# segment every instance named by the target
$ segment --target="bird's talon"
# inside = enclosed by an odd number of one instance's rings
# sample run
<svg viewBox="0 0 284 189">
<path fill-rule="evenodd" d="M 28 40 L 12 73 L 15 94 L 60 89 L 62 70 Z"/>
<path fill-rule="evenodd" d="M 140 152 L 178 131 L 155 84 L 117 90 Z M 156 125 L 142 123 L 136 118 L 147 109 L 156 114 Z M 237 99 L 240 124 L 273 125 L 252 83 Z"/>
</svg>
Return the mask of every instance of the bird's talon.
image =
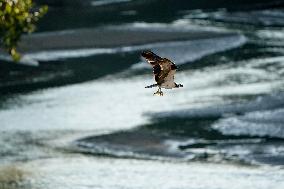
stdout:
<svg viewBox="0 0 284 189">
<path fill-rule="evenodd" d="M 163 92 L 159 90 L 152 95 L 156 96 L 155 95 L 159 96 L 163 96 Z"/>
</svg>

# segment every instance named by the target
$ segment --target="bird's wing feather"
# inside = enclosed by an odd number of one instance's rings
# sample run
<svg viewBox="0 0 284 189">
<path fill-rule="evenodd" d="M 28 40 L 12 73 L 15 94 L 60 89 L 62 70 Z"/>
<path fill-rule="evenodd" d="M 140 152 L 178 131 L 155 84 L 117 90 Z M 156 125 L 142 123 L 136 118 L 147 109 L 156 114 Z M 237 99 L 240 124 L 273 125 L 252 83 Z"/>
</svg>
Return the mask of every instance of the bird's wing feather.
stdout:
<svg viewBox="0 0 284 189">
<path fill-rule="evenodd" d="M 173 81 L 174 79 L 174 75 L 176 72 L 177 67 L 176 66 L 174 63 L 169 60 L 165 58 L 159 63 L 159 64 L 161 68 L 162 71 L 160 73 L 157 78 L 157 80 L 155 76 L 155 78 L 157 82 L 157 83 L 161 84 L 161 83 L 169 81 Z"/>
<path fill-rule="evenodd" d="M 158 83 L 156 84 L 161 84 L 166 80 L 174 79 L 174 75 L 176 71 L 177 68 L 175 64 L 168 59 L 164 58 L 162 58 L 159 56 L 149 51 L 145 53 L 144 52 L 144 56 L 142 55 L 147 61 L 148 63 L 152 65 L 153 69 L 154 77 L 155 75 L 155 81 Z"/>
<path fill-rule="evenodd" d="M 153 66 L 160 64 L 158 62 L 162 61 L 164 59 L 159 56 L 153 53 L 152 54 L 148 54 L 147 57 L 143 57 L 147 60 L 147 62 Z"/>
</svg>

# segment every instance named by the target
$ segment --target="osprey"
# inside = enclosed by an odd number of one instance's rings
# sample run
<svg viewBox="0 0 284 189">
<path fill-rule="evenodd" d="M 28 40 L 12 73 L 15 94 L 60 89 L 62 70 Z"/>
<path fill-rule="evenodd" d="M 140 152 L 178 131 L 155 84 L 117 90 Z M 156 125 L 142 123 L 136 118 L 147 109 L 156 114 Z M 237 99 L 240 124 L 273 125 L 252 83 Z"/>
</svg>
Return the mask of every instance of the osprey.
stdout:
<svg viewBox="0 0 284 189">
<path fill-rule="evenodd" d="M 153 71 L 156 83 L 145 87 L 146 88 L 159 87 L 157 92 L 153 94 L 156 95 L 163 96 L 163 91 L 162 93 L 161 88 L 169 89 L 183 87 L 183 85 L 181 84 L 176 84 L 174 81 L 174 75 L 177 69 L 177 67 L 173 62 L 166 58 L 162 58 L 150 51 L 145 51 L 140 54 L 147 60 L 147 62 L 151 64 L 153 68 Z"/>
</svg>

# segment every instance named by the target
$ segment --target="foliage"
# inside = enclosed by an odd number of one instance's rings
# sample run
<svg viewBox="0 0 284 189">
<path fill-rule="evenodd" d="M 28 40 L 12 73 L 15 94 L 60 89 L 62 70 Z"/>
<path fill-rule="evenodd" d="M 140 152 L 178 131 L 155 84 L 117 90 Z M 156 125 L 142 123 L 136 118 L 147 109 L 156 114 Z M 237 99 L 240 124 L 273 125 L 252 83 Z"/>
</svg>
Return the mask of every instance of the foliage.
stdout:
<svg viewBox="0 0 284 189">
<path fill-rule="evenodd" d="M 18 61 L 20 59 L 20 55 L 17 51 L 16 48 L 21 38 L 22 34 L 26 33 L 30 33 L 34 31 L 36 27 L 35 25 L 38 20 L 47 12 L 48 8 L 47 6 L 43 6 L 35 10 L 35 6 L 32 0 L 0 0 L 0 39 L 1 41 L 0 46 L 6 49 L 12 57 L 14 61 Z"/>
</svg>

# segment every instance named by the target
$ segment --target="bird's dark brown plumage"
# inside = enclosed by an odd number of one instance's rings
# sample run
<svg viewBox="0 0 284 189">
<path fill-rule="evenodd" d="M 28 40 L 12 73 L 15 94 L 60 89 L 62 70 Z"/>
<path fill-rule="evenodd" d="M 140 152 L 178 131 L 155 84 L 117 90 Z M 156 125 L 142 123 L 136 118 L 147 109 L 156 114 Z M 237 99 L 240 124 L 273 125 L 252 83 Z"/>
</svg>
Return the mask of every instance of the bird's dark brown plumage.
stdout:
<svg viewBox="0 0 284 189">
<path fill-rule="evenodd" d="M 152 65 L 153 69 L 153 72 L 155 77 L 155 81 L 156 81 L 158 85 L 162 84 L 168 76 L 169 77 L 174 77 L 175 70 L 177 69 L 177 66 L 167 58 L 162 58 L 154 53 L 150 51 L 145 51 L 140 54 Z M 175 78 L 171 78 L 173 79 Z"/>
<path fill-rule="evenodd" d="M 153 71 L 156 83 L 145 87 L 146 88 L 159 87 L 158 91 L 153 94 L 156 95 L 163 96 L 163 91 L 162 93 L 161 88 L 164 88 L 169 89 L 182 87 L 184 86 L 180 84 L 176 84 L 174 81 L 174 75 L 177 69 L 177 66 L 170 60 L 166 58 L 163 58 L 150 51 L 145 51 L 140 54 L 147 60 L 148 63 L 152 65 L 153 69 Z"/>
</svg>

